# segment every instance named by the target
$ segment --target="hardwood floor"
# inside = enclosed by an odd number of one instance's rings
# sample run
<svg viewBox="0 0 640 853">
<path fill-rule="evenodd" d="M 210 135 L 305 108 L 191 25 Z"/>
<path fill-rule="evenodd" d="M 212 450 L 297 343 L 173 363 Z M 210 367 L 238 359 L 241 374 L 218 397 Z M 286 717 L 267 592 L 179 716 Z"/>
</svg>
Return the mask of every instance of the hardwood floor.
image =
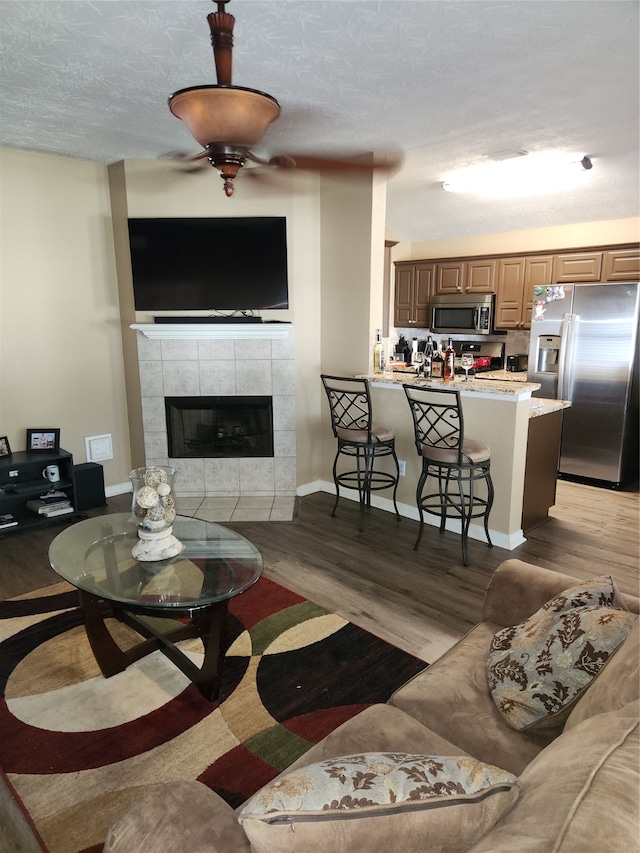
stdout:
<svg viewBox="0 0 640 853">
<path fill-rule="evenodd" d="M 319 492 L 299 499 L 293 522 L 241 522 L 228 524 L 251 540 L 265 557 L 265 575 L 426 661 L 434 661 L 480 619 L 483 596 L 494 569 L 505 559 L 515 557 L 584 579 L 605 573 L 612 574 L 621 590 L 639 595 L 639 498 L 637 485 L 620 493 L 559 480 L 557 502 L 548 521 L 530 533 L 527 543 L 510 552 L 473 540 L 469 542 L 470 567 L 462 566 L 459 537 L 451 532 L 440 535 L 435 527 L 427 527 L 419 553 L 413 551 L 418 523 L 407 519 L 397 522 L 392 514 L 374 509 L 368 514 L 364 534 L 357 531 L 357 505 L 342 500 L 336 519 L 330 518 L 333 497 Z M 8 535 L 0 542 L 0 598 L 5 599 L 54 583 L 59 579 L 47 564 L 48 546 L 62 525 L 27 533 Z M 91 514 L 129 510 L 129 495 L 109 499 L 108 506 Z"/>
</svg>

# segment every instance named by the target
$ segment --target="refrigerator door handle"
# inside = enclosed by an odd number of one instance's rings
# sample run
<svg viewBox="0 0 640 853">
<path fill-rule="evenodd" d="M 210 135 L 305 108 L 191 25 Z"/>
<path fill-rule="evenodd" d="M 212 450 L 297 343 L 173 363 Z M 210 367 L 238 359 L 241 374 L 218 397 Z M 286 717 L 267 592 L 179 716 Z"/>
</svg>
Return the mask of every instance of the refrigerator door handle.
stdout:
<svg viewBox="0 0 640 853">
<path fill-rule="evenodd" d="M 579 315 L 569 314 L 565 314 L 562 321 L 561 330 L 561 340 L 558 361 L 559 361 L 558 374 L 557 399 L 567 399 L 569 380 L 569 372 L 570 368 L 569 361 L 572 350 L 576 323 L 579 319 Z"/>
</svg>

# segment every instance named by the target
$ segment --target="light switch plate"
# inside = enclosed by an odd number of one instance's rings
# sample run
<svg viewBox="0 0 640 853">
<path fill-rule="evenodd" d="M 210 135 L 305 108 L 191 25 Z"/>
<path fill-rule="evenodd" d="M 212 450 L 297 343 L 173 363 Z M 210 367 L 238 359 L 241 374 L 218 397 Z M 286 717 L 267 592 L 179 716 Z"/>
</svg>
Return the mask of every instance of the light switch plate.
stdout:
<svg viewBox="0 0 640 853">
<path fill-rule="evenodd" d="M 86 458 L 88 462 L 98 462 L 113 459 L 112 439 L 111 434 L 104 434 L 95 436 L 85 437 Z"/>
</svg>

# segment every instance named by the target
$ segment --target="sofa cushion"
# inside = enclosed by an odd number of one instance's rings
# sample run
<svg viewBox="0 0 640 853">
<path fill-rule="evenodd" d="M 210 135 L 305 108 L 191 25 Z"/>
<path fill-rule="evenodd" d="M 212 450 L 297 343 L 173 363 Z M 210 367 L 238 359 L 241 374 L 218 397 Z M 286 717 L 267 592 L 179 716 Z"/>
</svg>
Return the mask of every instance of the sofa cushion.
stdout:
<svg viewBox="0 0 640 853">
<path fill-rule="evenodd" d="M 177 780 L 160 785 L 142 797 L 111 826 L 104 848 L 102 853 L 166 853 L 170 851 L 186 850 L 190 853 L 250 853 L 249 843 L 237 821 L 233 809 L 213 791 L 200 782 L 189 780 Z"/>
<path fill-rule="evenodd" d="M 640 703 L 635 701 L 618 710 L 589 718 L 563 734 L 537 756 L 521 775 L 522 788 L 520 798 L 511 811 L 500 819 L 492 831 L 471 848 L 472 853 L 581 853 L 591 851 L 637 851 L 640 820 L 640 791 L 638 761 L 640 742 L 638 718 Z"/>
<path fill-rule="evenodd" d="M 560 598 L 559 611 L 552 601 L 519 625 L 501 629 L 492 639 L 487 662 L 488 683 L 494 702 L 508 725 L 517 730 L 553 726 L 565 721 L 573 704 L 605 665 L 610 657 L 624 641 L 637 618 L 634 614 L 608 606 L 580 606 L 571 608 L 569 599 Z"/>
<path fill-rule="evenodd" d="M 376 704 L 367 708 L 357 715 L 346 721 L 301 756 L 279 775 L 282 776 L 294 769 L 337 756 L 366 752 L 411 752 L 424 754 L 461 755 L 465 751 L 457 745 L 440 736 L 428 727 L 399 709 L 387 704 Z"/>
<path fill-rule="evenodd" d="M 480 838 L 517 799 L 520 785 L 516 776 L 466 756 L 448 757 L 376 752 L 334 758 L 292 771 L 261 789 L 242 809 L 239 818 L 255 853 L 294 852 L 325 850 L 366 850 L 370 853 L 385 853 L 396 846 L 400 837 L 403 853 L 423 853 L 427 837 L 430 851 L 463 850 Z"/>
<path fill-rule="evenodd" d="M 494 623 L 502 627 L 520 623 L 552 598 L 576 584 L 576 578 L 516 559 L 512 558 L 503 562 L 493 573 L 485 594 L 481 622 Z M 637 615 L 640 611 L 640 599 L 636 596 L 617 592 L 616 599 Z"/>
<path fill-rule="evenodd" d="M 593 579 L 579 582 L 554 596 L 543 605 L 540 609 L 544 611 L 551 611 L 555 613 L 567 612 L 575 608 L 590 605 L 607 607 L 628 610 L 611 575 L 604 575 Z"/>
<path fill-rule="evenodd" d="M 498 626 L 492 623 L 482 623 L 474 628 L 452 648 L 424 671 L 415 676 L 393 694 L 389 702 L 469 754 L 487 763 L 499 766 L 517 775 L 560 730 L 548 729 L 519 732 L 506 725 L 490 695 L 486 674 L 486 663 L 490 642 Z"/>
<path fill-rule="evenodd" d="M 640 698 L 640 620 L 636 620 L 627 638 L 588 689 L 580 697 L 577 703 L 572 708 L 564 728 L 565 732 L 584 720 L 601 713 L 618 709 L 632 701 Z"/>
</svg>

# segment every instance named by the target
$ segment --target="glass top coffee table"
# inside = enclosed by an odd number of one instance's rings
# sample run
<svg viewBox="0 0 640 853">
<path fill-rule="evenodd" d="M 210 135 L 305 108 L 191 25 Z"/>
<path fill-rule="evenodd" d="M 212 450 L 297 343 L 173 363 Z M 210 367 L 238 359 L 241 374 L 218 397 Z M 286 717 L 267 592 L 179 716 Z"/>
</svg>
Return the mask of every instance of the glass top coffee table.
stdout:
<svg viewBox="0 0 640 853">
<path fill-rule="evenodd" d="M 161 561 L 137 562 L 130 553 L 137 540 L 137 527 L 129 513 L 100 515 L 72 525 L 56 536 L 49 549 L 50 564 L 56 573 L 78 589 L 88 638 L 95 657 L 104 676 L 111 677 L 150 652 L 160 649 L 199 689 L 208 700 L 215 700 L 219 694 L 225 650 L 225 630 L 228 601 L 251 587 L 262 574 L 263 560 L 257 549 L 241 535 L 217 524 L 178 515 L 173 524 L 173 533 L 184 545 L 183 551 L 175 557 Z M 112 615 L 132 628 L 145 639 L 132 648 L 123 651 L 112 637 L 104 620 Z M 204 646 L 203 667 L 198 667 L 174 644 L 179 640 L 200 636 Z M 167 632 L 166 619 L 182 620 Z"/>
</svg>

